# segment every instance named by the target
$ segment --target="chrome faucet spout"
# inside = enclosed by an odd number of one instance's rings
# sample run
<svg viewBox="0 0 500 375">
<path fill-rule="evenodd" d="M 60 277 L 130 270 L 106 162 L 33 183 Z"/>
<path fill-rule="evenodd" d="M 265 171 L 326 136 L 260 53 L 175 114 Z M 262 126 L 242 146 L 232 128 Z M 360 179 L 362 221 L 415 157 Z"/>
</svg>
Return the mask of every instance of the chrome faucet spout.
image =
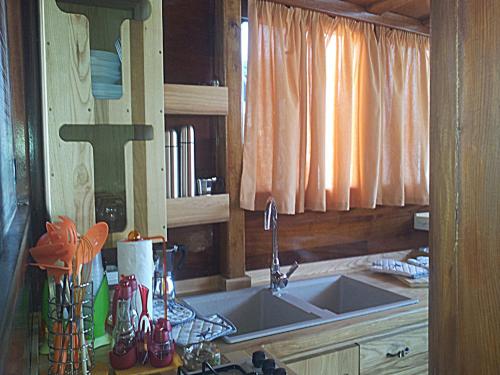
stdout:
<svg viewBox="0 0 500 375">
<path fill-rule="evenodd" d="M 288 284 L 288 279 L 298 267 L 298 263 L 296 261 L 287 274 L 283 274 L 280 270 L 280 266 L 278 244 L 277 230 L 278 224 L 278 212 L 276 203 L 273 197 L 269 197 L 266 203 L 266 208 L 264 214 L 264 230 L 268 231 L 272 229 L 272 263 L 270 269 L 270 288 L 273 292 L 278 292 Z"/>
</svg>

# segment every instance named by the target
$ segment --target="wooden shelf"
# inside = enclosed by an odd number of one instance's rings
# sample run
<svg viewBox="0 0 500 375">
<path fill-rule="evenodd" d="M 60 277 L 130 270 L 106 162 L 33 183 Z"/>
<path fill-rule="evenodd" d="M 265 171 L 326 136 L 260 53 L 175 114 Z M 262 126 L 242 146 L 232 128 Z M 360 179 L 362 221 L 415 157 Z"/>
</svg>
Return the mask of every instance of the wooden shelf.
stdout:
<svg viewBox="0 0 500 375">
<path fill-rule="evenodd" d="M 169 84 L 164 84 L 164 105 L 166 114 L 185 115 L 227 115 L 228 111 L 228 91 L 227 87 L 187 85 Z"/>
<path fill-rule="evenodd" d="M 167 210 L 167 227 L 172 228 L 196 225 L 216 223 L 227 222 L 229 219 L 229 194 L 218 194 L 216 195 L 208 195 L 185 198 L 169 199 L 166 200 Z"/>
</svg>

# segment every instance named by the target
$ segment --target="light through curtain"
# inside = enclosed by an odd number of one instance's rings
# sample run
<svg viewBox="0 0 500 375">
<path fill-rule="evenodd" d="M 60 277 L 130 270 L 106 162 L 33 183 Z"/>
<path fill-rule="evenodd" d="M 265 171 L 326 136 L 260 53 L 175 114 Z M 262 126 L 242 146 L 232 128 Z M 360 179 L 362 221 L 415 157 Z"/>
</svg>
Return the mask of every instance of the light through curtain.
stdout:
<svg viewBox="0 0 500 375">
<path fill-rule="evenodd" d="M 268 196 L 274 195 L 280 212 L 291 214 L 304 211 L 347 210 L 353 207 L 373 208 L 378 205 L 428 204 L 429 44 L 427 38 L 403 32 L 380 28 L 377 36 L 373 25 L 258 0 L 249 0 L 249 50 L 244 155 L 241 191 L 241 207 L 249 210 L 262 209 Z"/>
</svg>

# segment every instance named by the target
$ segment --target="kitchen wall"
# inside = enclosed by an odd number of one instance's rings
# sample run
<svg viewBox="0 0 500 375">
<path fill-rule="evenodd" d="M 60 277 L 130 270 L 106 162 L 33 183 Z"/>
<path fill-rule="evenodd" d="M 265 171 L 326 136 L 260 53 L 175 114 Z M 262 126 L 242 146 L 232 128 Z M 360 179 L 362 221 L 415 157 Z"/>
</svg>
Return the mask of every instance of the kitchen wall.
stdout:
<svg viewBox="0 0 500 375">
<path fill-rule="evenodd" d="M 284 215 L 279 215 L 279 239 L 280 259 L 283 265 L 290 264 L 296 260 L 300 263 L 355 256 L 420 247 L 428 244 L 428 233 L 413 229 L 413 214 L 427 208 L 416 206 L 406 207 L 380 207 L 374 210 L 362 209 L 353 209 L 347 212 L 331 211 L 326 213 L 308 212 L 294 216 Z M 263 212 L 246 212 L 245 240 L 246 244 L 246 267 L 251 270 L 266 267 L 271 263 L 271 233 L 263 231 Z"/>
<path fill-rule="evenodd" d="M 308 213 L 293 216 L 279 215 L 279 241 L 283 264 L 289 264 L 296 259 L 300 262 L 307 262 L 418 247 L 428 244 L 428 233 L 413 230 L 413 214 L 424 207 L 411 206 L 402 208 L 394 207 L 387 207 L 370 210 L 355 209 L 348 212 Z M 165 82 L 174 83 L 202 84 L 218 78 L 215 73 L 216 69 L 214 24 L 215 0 L 204 1 L 194 0 L 163 0 L 164 20 Z M 180 279 L 219 274 L 218 250 L 220 225 L 204 225 L 169 230 L 169 241 L 187 244 L 188 254 L 185 266 L 176 276 Z M 196 155 L 196 174 L 215 175 L 216 167 L 215 153 L 216 143 L 215 127 L 210 125 L 211 119 L 202 116 L 194 117 L 166 116 L 166 127 L 173 127 L 187 123 L 193 123 L 197 134 Z M 271 234 L 263 231 L 263 212 L 247 212 L 245 232 L 246 242 L 246 269 L 264 268 L 269 265 L 271 253 Z"/>
</svg>

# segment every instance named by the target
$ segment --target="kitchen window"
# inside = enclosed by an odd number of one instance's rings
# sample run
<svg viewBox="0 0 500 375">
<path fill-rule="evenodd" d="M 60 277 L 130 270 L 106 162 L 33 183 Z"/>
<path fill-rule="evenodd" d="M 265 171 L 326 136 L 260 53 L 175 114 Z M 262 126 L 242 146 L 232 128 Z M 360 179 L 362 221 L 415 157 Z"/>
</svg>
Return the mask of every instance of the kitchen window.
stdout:
<svg viewBox="0 0 500 375">
<path fill-rule="evenodd" d="M 408 204 L 427 205 L 429 194 L 429 41 L 427 37 L 339 17 L 334 18 L 321 13 L 259 0 L 249 0 L 249 51 L 246 99 L 244 155 L 240 202 L 242 209 L 262 210 L 269 194 L 276 199 L 280 213 L 293 214 L 306 211 L 347 210 L 354 207 L 374 209 L 377 205 L 402 206 Z"/>
</svg>

